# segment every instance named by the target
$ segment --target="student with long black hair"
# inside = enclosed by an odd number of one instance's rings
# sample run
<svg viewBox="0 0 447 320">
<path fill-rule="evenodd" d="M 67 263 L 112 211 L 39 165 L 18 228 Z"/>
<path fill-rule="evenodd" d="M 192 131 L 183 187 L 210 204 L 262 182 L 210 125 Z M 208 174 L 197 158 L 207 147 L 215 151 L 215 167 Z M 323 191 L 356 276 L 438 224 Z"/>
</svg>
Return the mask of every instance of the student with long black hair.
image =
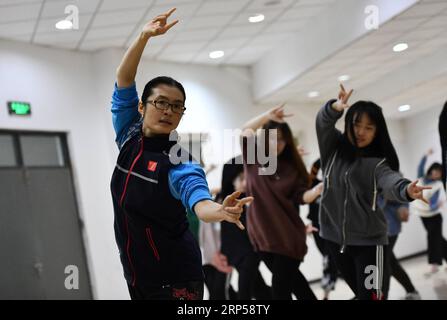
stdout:
<svg viewBox="0 0 447 320">
<path fill-rule="evenodd" d="M 251 120 L 244 125 L 242 136 L 242 146 L 247 195 L 253 196 L 256 200 L 247 208 L 247 217 L 248 233 L 255 250 L 272 273 L 272 299 L 292 300 L 292 291 L 298 300 L 315 300 L 316 298 L 305 278 L 299 270 L 299 266 L 307 253 L 306 234 L 312 230 L 307 229 L 299 215 L 299 204 L 310 203 L 318 196 L 316 190 L 309 190 L 309 178 L 304 164 L 297 150 L 290 127 L 284 120 L 286 116 L 283 106 L 279 106 Z M 257 151 L 264 147 L 266 154 L 274 155 L 274 159 L 268 162 L 269 166 L 263 164 Z M 269 167 L 276 158 L 278 167 L 271 172 L 267 172 Z M 257 137 L 256 132 L 259 128 L 265 129 Z"/>
<path fill-rule="evenodd" d="M 218 222 L 223 220 L 234 223 L 243 228 L 239 219 L 242 212 L 242 206 L 253 199 L 247 198 L 238 200 L 239 193 L 233 193 L 220 204 L 212 201 L 203 170 L 197 162 L 185 160 L 176 141 L 170 140 L 170 135 L 177 127 L 184 113 L 186 95 L 182 84 L 169 77 L 158 77 L 149 81 L 145 86 L 140 101 L 135 84 L 136 71 L 144 49 L 150 38 L 164 34 L 179 21 L 166 22 L 175 9 L 172 9 L 145 24 L 141 32 L 125 54 L 117 71 L 117 80 L 112 100 L 112 118 L 116 136 L 116 142 L 120 151 L 111 181 L 111 190 L 115 216 L 115 235 L 131 299 L 203 299 L 203 275 L 200 249 L 196 240 L 188 229 L 186 210 L 193 212 L 204 222 Z"/>
<path fill-rule="evenodd" d="M 383 212 L 377 205 L 377 198 L 380 193 L 386 199 L 408 202 L 414 199 L 422 199 L 422 192 L 426 187 L 417 186 L 417 181 L 412 182 L 399 175 L 399 161 L 391 140 L 381 108 L 373 102 L 365 101 L 358 101 L 350 107 L 348 101 L 353 91 L 346 92 L 342 85 L 337 99 L 331 100 L 322 107 L 317 116 L 316 123 L 317 134 L 324 177 L 324 189 L 320 205 L 320 236 L 327 240 L 330 252 L 335 259 L 339 271 L 358 299 L 383 299 L 382 288 L 385 262 L 384 249 L 388 242 L 386 221 Z M 344 134 L 337 129 L 335 125 L 347 108 Z"/>
</svg>

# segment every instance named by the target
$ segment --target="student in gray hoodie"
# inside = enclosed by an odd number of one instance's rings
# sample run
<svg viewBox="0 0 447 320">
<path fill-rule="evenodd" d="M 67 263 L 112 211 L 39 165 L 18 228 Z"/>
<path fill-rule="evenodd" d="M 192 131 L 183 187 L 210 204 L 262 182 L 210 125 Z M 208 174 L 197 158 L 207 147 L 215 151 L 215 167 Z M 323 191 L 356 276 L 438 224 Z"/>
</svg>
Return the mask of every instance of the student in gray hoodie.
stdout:
<svg viewBox="0 0 447 320">
<path fill-rule="evenodd" d="M 328 247 L 336 262 L 337 267 L 357 298 L 362 300 L 383 299 L 382 287 L 386 263 L 384 259 L 384 247 L 388 244 L 386 219 L 382 210 L 377 206 L 378 194 L 382 195 L 385 199 L 407 202 L 417 199 L 423 199 L 422 191 L 428 187 L 417 186 L 417 181 L 412 182 L 400 176 L 398 158 L 389 136 L 385 120 L 381 108 L 372 102 L 359 101 L 350 107 L 348 101 L 353 91 L 346 92 L 342 85 L 337 99 L 331 100 L 319 111 L 316 121 L 317 134 L 324 177 L 324 189 L 320 206 L 320 236 L 328 241 Z M 343 134 L 334 125 L 342 116 L 345 109 L 348 109 L 345 120 L 345 129 Z"/>
</svg>

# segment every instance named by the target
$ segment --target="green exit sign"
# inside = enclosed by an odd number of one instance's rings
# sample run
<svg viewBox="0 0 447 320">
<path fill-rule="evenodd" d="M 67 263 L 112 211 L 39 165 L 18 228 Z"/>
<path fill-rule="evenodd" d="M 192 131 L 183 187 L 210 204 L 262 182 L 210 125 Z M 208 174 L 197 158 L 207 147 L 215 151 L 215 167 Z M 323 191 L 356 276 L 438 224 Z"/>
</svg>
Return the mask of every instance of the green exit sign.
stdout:
<svg viewBox="0 0 447 320">
<path fill-rule="evenodd" d="M 9 114 L 20 115 L 30 115 L 31 113 L 31 107 L 30 103 L 14 101 L 8 101 L 8 108 Z"/>
</svg>

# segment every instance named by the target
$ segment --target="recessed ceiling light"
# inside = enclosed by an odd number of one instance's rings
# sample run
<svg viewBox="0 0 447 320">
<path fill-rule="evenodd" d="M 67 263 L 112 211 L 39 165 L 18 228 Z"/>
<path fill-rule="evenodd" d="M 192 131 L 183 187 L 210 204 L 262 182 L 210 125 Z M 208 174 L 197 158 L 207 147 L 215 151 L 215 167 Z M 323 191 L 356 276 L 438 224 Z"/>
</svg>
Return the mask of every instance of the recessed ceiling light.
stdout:
<svg viewBox="0 0 447 320">
<path fill-rule="evenodd" d="M 62 30 L 72 29 L 73 25 L 73 23 L 71 21 L 67 20 L 59 20 L 55 25 L 56 28 Z"/>
<path fill-rule="evenodd" d="M 317 91 L 312 91 L 308 93 L 308 97 L 310 98 L 314 98 L 319 96 L 321 94 Z"/>
<path fill-rule="evenodd" d="M 350 77 L 349 75 L 342 75 L 338 77 L 338 80 L 341 82 L 347 81 L 351 78 Z"/>
<path fill-rule="evenodd" d="M 409 105 L 403 105 L 401 106 L 397 109 L 401 112 L 405 112 L 411 109 L 411 106 Z"/>
<path fill-rule="evenodd" d="M 212 59 L 216 59 L 220 58 L 224 56 L 224 51 L 218 50 L 217 51 L 213 51 L 209 53 L 209 57 Z"/>
<path fill-rule="evenodd" d="M 262 14 L 257 14 L 253 16 L 251 16 L 248 18 L 249 22 L 253 23 L 257 23 L 263 21 L 265 18 L 266 17 Z"/>
<path fill-rule="evenodd" d="M 400 52 L 405 51 L 409 47 L 407 43 L 398 43 L 400 44 L 396 44 L 393 48 L 393 51 L 396 52 Z"/>
</svg>

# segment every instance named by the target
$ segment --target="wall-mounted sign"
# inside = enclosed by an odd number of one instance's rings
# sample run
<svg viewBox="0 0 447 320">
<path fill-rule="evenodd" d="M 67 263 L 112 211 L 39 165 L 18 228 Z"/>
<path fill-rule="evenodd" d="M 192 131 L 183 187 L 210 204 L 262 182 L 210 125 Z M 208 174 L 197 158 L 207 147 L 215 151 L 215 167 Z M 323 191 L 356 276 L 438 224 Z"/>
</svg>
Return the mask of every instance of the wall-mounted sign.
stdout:
<svg viewBox="0 0 447 320">
<path fill-rule="evenodd" d="M 31 107 L 30 103 L 25 102 L 13 101 L 9 101 L 7 102 L 9 114 L 20 115 L 30 115 L 31 113 Z"/>
</svg>

